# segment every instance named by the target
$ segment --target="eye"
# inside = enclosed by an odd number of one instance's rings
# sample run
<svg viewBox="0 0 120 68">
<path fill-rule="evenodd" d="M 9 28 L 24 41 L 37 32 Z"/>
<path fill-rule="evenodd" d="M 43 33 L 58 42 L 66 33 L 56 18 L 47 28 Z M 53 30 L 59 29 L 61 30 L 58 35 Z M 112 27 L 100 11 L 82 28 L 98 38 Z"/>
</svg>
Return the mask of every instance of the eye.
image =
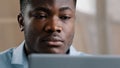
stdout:
<svg viewBox="0 0 120 68">
<path fill-rule="evenodd" d="M 43 19 L 47 18 L 47 15 L 43 14 L 36 14 L 33 16 L 37 19 Z"/>
<path fill-rule="evenodd" d="M 42 12 L 43 13 L 34 13 L 32 16 L 36 19 L 45 19 L 49 16 L 47 14 Z"/>
<path fill-rule="evenodd" d="M 64 20 L 68 20 L 72 18 L 69 16 L 65 16 L 67 15 L 63 16 L 60 16 L 60 19 Z"/>
</svg>

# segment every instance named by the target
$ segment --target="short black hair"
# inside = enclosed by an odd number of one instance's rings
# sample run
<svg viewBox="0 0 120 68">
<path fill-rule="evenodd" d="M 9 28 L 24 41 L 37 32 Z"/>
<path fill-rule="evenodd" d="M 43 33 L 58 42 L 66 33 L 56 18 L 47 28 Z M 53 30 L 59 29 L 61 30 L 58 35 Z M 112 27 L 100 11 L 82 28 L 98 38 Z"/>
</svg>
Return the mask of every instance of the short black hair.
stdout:
<svg viewBox="0 0 120 68">
<path fill-rule="evenodd" d="M 23 13 L 26 6 L 28 2 L 26 1 L 28 0 L 20 0 L 20 9 L 21 13 Z"/>
<path fill-rule="evenodd" d="M 20 9 L 21 13 L 23 13 L 25 8 L 26 8 L 26 5 L 29 4 L 29 0 L 20 0 Z M 75 5 L 76 7 L 76 4 L 77 0 L 74 0 Z"/>
</svg>

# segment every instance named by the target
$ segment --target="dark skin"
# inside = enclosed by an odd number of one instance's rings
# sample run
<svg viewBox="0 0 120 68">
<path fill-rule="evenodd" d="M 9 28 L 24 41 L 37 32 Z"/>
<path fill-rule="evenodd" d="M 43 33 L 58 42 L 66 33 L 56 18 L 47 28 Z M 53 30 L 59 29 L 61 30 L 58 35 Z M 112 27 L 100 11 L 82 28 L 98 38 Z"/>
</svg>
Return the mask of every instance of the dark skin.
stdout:
<svg viewBox="0 0 120 68">
<path fill-rule="evenodd" d="M 74 34 L 74 28 L 75 12 L 75 8 L 74 1 L 72 0 L 31 0 L 31 3 L 27 5 L 25 9 L 24 14 L 22 14 L 18 15 L 18 20 L 21 30 L 24 31 L 25 39 L 25 49 L 27 53 L 27 54 L 36 53 L 43 53 L 60 54 L 66 54 L 66 53 L 71 45 L 73 40 Z"/>
</svg>

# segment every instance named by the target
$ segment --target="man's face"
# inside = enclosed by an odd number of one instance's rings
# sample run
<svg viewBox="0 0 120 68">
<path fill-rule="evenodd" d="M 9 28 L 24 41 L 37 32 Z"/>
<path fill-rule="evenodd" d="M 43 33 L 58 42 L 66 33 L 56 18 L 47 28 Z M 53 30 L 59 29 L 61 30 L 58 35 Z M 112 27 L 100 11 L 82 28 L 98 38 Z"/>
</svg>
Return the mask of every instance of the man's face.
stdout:
<svg viewBox="0 0 120 68">
<path fill-rule="evenodd" d="M 50 53 L 61 54 L 65 54 L 68 50 L 72 43 L 73 38 L 74 34 L 74 29 L 75 7 L 73 0 L 31 0 L 31 3 L 27 5 L 27 6 L 24 13 L 23 18 L 23 22 L 22 27 L 24 27 L 25 39 L 25 46 L 28 52 L 33 53 Z"/>
</svg>

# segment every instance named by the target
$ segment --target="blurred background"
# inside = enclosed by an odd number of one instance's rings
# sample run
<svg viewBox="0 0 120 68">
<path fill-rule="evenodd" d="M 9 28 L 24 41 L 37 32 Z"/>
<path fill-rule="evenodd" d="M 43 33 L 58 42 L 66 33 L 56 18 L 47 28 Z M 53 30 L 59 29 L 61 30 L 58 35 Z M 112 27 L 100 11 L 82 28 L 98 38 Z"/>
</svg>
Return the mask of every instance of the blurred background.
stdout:
<svg viewBox="0 0 120 68">
<path fill-rule="evenodd" d="M 98 54 L 105 55 L 103 54 L 112 55 L 119 55 L 120 53 L 120 7 L 119 9 L 120 4 L 120 0 L 78 0 L 77 3 L 76 20 L 76 31 L 74 40 L 73 44 L 78 51 L 82 51 L 88 53 L 97 55 Z M 19 12 L 19 0 L 0 0 L 0 51 L 3 51 L 9 48 L 13 47 L 17 47 L 24 39 L 23 32 L 20 31 L 17 21 L 17 16 Z"/>
</svg>

